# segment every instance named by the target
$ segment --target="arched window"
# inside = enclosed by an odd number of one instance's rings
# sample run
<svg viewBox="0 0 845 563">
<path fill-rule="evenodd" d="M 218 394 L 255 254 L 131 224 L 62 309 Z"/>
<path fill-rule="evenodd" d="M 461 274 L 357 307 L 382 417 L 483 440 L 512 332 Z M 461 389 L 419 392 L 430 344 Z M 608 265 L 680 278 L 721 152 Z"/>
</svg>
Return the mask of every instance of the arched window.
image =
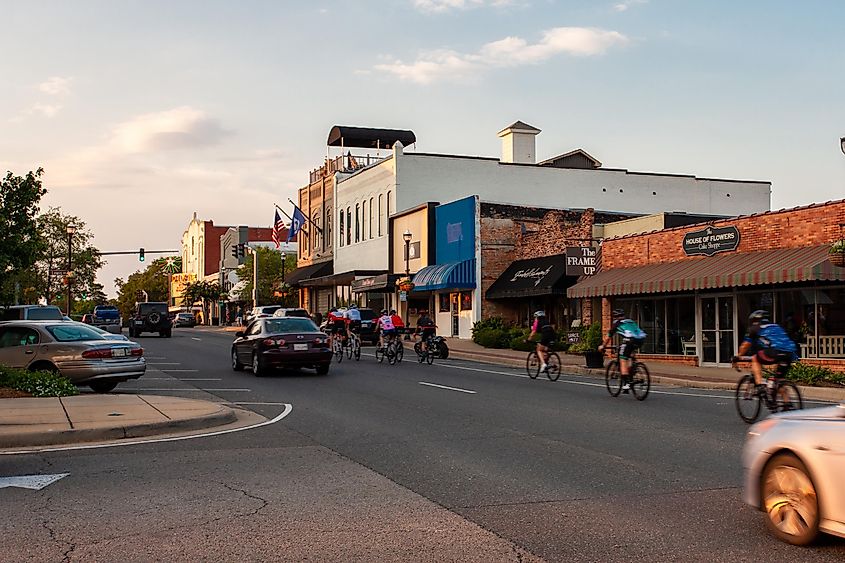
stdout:
<svg viewBox="0 0 845 563">
<path fill-rule="evenodd" d="M 367 210 L 367 202 L 365 198 L 361 205 L 361 240 L 363 241 L 367 240 L 366 222 Z"/>
<path fill-rule="evenodd" d="M 344 245 L 345 229 L 344 212 L 341 208 L 339 215 L 339 242 L 338 246 L 343 247 Z"/>
<path fill-rule="evenodd" d="M 330 207 L 327 207 L 325 217 L 326 217 L 325 230 L 325 241 L 327 249 L 330 249 L 332 246 L 332 211 Z"/>
<path fill-rule="evenodd" d="M 346 213 L 347 227 L 347 231 L 346 244 L 352 244 L 352 222 L 351 207 L 347 207 Z"/>
<path fill-rule="evenodd" d="M 389 191 L 387 192 L 386 209 L 386 216 L 388 219 L 391 213 L 391 192 Z"/>
<path fill-rule="evenodd" d="M 371 197 L 369 201 L 368 229 L 369 234 L 369 238 L 372 239 L 373 237 L 373 205 L 374 199 Z"/>
<path fill-rule="evenodd" d="M 355 241 L 356 243 L 360 242 L 360 205 L 356 203 L 355 210 Z"/>
<path fill-rule="evenodd" d="M 378 225 L 378 236 L 381 237 L 383 232 L 382 224 L 383 210 L 383 195 L 379 193 L 378 200 L 378 217 L 377 221 Z"/>
</svg>

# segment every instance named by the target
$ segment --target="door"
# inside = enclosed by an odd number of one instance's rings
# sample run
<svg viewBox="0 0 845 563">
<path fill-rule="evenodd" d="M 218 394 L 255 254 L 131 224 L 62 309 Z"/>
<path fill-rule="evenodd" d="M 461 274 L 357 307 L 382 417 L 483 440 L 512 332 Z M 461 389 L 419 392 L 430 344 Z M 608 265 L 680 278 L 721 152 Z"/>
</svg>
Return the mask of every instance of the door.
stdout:
<svg viewBox="0 0 845 563">
<path fill-rule="evenodd" d="M 710 296 L 700 298 L 701 334 L 701 357 L 702 363 L 711 364 L 729 364 L 734 354 L 734 299 L 732 295 Z"/>
<path fill-rule="evenodd" d="M 0 329 L 0 364 L 18 368 L 25 368 L 34 360 L 39 339 L 38 333 L 34 329 L 23 326 L 12 326 Z"/>
<path fill-rule="evenodd" d="M 451 305 L 450 309 L 451 313 L 451 336 L 455 337 L 459 336 L 459 315 L 460 293 L 450 293 L 450 301 Z"/>
</svg>

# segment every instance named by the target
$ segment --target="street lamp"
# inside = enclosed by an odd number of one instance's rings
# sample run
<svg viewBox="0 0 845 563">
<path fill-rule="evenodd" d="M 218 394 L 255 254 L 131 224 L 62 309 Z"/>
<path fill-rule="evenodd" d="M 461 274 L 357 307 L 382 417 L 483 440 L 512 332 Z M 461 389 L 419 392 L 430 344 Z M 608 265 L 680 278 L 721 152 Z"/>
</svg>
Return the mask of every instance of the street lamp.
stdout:
<svg viewBox="0 0 845 563">
<path fill-rule="evenodd" d="M 403 234 L 403 239 L 405 243 L 405 274 L 406 278 L 410 279 L 410 270 L 409 266 L 410 252 L 410 243 L 412 239 L 412 233 L 407 228 Z M 406 329 L 409 325 L 409 303 L 407 294 L 406 293 L 405 310 L 405 321 Z M 406 333 L 406 339 L 410 341 L 410 336 Z"/>
<path fill-rule="evenodd" d="M 841 137 L 840 140 L 840 147 L 844 155 L 845 153 L 845 137 Z"/>
<path fill-rule="evenodd" d="M 76 226 L 72 224 L 67 224 L 66 231 L 68 238 L 68 246 L 67 269 L 66 277 L 67 283 L 67 315 L 69 318 L 71 314 L 72 290 L 73 275 L 72 268 L 72 239 L 77 230 Z"/>
</svg>

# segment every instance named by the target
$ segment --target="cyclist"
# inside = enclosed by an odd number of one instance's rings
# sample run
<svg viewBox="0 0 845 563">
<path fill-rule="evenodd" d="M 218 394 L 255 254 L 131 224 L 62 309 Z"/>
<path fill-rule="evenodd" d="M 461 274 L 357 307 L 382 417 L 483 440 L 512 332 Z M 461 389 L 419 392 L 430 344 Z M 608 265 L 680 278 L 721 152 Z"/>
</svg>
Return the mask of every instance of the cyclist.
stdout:
<svg viewBox="0 0 845 563">
<path fill-rule="evenodd" d="M 335 339 L 340 338 L 342 342 L 343 335 L 346 333 L 346 322 L 343 311 L 339 311 L 336 307 L 332 307 L 330 310 L 327 321 L 327 328 L 329 331 L 330 337 L 332 340 L 332 348 L 333 348 Z"/>
<path fill-rule="evenodd" d="M 534 312 L 534 320 L 529 337 L 529 341 L 533 338 L 535 334 L 540 334 L 541 338 L 536 347 L 536 351 L 541 363 L 540 371 L 544 373 L 548 371 L 547 363 L 549 350 L 555 344 L 556 334 L 553 326 L 549 324 L 545 312 L 540 310 Z"/>
<path fill-rule="evenodd" d="M 380 330 L 379 337 L 380 348 L 385 348 L 385 338 L 388 337 L 394 338 L 397 333 L 397 331 L 387 310 L 382 310 L 379 318 L 376 322 L 376 329 Z"/>
<path fill-rule="evenodd" d="M 351 338 L 353 333 L 358 334 L 360 333 L 361 323 L 361 315 L 357 305 L 357 304 L 352 303 L 344 314 L 344 317 L 346 322 L 347 336 Z"/>
<path fill-rule="evenodd" d="M 777 372 L 779 377 L 783 377 L 791 364 L 797 357 L 797 346 L 782 327 L 775 323 L 770 323 L 768 311 L 762 310 L 756 310 L 749 316 L 747 333 L 738 351 L 738 355 L 732 358 L 732 364 L 736 364 L 740 356 L 746 356 L 751 352 L 752 371 L 758 391 L 766 389 L 762 377 L 763 365 L 779 365 Z"/>
<path fill-rule="evenodd" d="M 417 334 L 419 334 L 421 338 L 421 342 L 427 352 L 429 351 L 431 340 L 436 334 L 436 325 L 427 312 L 423 312 L 417 320 Z"/>
<path fill-rule="evenodd" d="M 621 342 L 618 350 L 618 358 L 623 384 L 622 390 L 626 395 L 630 390 L 630 379 L 629 375 L 631 362 L 631 359 L 636 351 L 644 342 L 647 335 L 639 326 L 636 322 L 630 319 L 626 318 L 624 310 L 620 309 L 615 309 L 612 313 L 613 322 L 610 330 L 602 345 L 599 347 L 599 351 L 603 351 L 610 343 L 615 334 L 619 334 L 621 338 Z"/>
</svg>

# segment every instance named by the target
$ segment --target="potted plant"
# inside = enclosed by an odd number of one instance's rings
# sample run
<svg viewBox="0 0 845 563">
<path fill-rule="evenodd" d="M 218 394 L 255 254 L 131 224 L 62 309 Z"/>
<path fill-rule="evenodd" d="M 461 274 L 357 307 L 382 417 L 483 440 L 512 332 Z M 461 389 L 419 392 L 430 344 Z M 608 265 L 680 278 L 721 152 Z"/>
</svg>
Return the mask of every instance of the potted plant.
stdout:
<svg viewBox="0 0 845 563">
<path fill-rule="evenodd" d="M 829 250 L 829 260 L 834 266 L 841 267 L 845 267 L 845 239 L 840 239 L 832 244 Z"/>
<path fill-rule="evenodd" d="M 414 287 L 414 285 L 409 277 L 404 277 L 397 280 L 396 284 L 400 291 L 410 292 Z"/>
<path fill-rule="evenodd" d="M 588 326 L 581 326 L 579 342 L 571 345 L 568 349 L 568 353 L 577 354 L 584 355 L 586 367 L 591 368 L 604 368 L 604 354 L 597 349 L 602 343 L 601 323 L 596 322 Z"/>
</svg>

